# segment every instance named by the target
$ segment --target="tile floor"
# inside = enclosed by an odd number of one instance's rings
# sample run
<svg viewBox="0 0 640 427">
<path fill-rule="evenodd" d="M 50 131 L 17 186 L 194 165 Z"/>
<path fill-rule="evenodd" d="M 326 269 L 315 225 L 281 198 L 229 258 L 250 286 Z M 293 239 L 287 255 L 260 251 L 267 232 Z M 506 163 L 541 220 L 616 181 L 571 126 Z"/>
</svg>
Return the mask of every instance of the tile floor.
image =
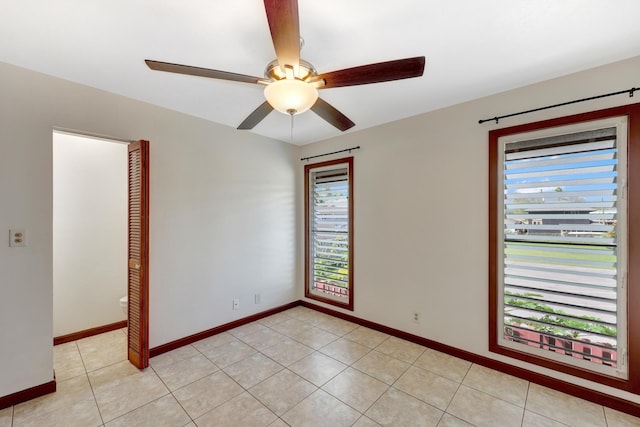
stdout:
<svg viewBox="0 0 640 427">
<path fill-rule="evenodd" d="M 412 343 L 301 307 L 292 309 L 161 355 L 150 360 L 150 368 L 140 372 L 126 361 L 126 330 L 119 330 L 54 347 L 58 392 L 0 411 L 0 427 L 43 426 L 227 426 L 239 427 L 262 426 L 358 426 L 428 426 L 451 427 L 476 426 L 581 426 L 623 427 L 640 425 L 640 419 L 443 354 Z"/>
</svg>

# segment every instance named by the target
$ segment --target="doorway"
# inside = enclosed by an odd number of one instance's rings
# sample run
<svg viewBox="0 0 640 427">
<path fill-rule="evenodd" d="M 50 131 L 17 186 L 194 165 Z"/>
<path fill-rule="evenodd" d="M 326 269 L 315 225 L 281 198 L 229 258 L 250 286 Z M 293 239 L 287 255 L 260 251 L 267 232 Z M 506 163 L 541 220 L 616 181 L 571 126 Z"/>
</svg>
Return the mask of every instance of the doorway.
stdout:
<svg viewBox="0 0 640 427">
<path fill-rule="evenodd" d="M 54 337 L 67 337 L 77 339 L 105 331 L 105 327 L 114 327 L 127 321 L 132 326 L 128 330 L 128 358 L 136 367 L 143 368 L 148 365 L 148 145 L 146 141 L 130 142 L 61 131 L 53 131 L 53 171 L 54 289 Z M 129 298 L 127 311 L 123 313 L 119 301 L 126 294 Z"/>
</svg>

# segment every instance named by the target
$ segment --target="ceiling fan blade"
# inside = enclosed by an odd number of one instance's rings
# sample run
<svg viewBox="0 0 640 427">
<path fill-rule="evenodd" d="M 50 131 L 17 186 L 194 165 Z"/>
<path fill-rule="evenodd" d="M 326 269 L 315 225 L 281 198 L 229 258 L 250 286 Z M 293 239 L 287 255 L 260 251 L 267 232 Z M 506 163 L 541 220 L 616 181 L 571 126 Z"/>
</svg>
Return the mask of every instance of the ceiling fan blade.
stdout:
<svg viewBox="0 0 640 427">
<path fill-rule="evenodd" d="M 422 76 L 424 71 L 425 61 L 425 56 L 416 57 L 370 64 L 321 74 L 313 78 L 313 81 L 325 80 L 324 86 L 320 86 L 319 89 L 358 85 L 391 81 Z"/>
<path fill-rule="evenodd" d="M 342 131 L 346 131 L 356 124 L 334 107 L 319 97 L 315 104 L 311 108 L 311 110 L 333 126 Z"/>
<path fill-rule="evenodd" d="M 248 83 L 258 83 L 265 79 L 257 77 L 234 73 L 216 70 L 185 65 L 176 64 L 150 60 L 144 60 L 148 67 L 154 70 L 169 72 L 188 75 L 234 81 Z"/>
<path fill-rule="evenodd" d="M 289 65 L 297 71 L 300 59 L 300 34 L 299 25 L 298 4 L 297 0 L 264 0 L 265 9 L 273 43 L 279 65 L 284 69 L 285 65 Z"/>
<path fill-rule="evenodd" d="M 242 130 L 248 130 L 253 128 L 269 114 L 274 108 L 266 101 L 262 104 L 255 110 L 239 125 L 237 129 Z"/>
</svg>

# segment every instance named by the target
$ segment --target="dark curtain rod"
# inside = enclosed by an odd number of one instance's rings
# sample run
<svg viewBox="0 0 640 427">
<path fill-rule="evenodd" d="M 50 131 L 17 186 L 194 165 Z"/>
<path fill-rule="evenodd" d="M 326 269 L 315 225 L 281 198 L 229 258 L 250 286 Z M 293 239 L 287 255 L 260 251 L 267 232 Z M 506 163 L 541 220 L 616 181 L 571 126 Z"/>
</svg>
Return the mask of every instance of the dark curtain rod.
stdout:
<svg viewBox="0 0 640 427">
<path fill-rule="evenodd" d="M 486 122 L 493 121 L 497 124 L 500 119 L 521 115 L 544 110 L 572 104 L 582 102 L 598 99 L 611 96 L 619 95 L 627 93 L 629 94 L 629 97 L 633 97 L 635 91 L 640 91 L 640 88 L 633 88 L 616 92 L 609 93 L 575 100 L 552 105 L 528 110 L 510 114 L 495 117 L 487 119 L 482 119 L 477 122 L 480 124 L 482 124 Z"/>
<path fill-rule="evenodd" d="M 350 154 L 352 150 L 356 150 L 362 148 L 359 146 L 355 146 L 357 147 L 353 147 L 341 150 L 323 154 L 301 158 L 300 160 L 302 161 L 309 160 L 314 158 L 321 157 L 344 152 L 349 152 Z"/>
</svg>

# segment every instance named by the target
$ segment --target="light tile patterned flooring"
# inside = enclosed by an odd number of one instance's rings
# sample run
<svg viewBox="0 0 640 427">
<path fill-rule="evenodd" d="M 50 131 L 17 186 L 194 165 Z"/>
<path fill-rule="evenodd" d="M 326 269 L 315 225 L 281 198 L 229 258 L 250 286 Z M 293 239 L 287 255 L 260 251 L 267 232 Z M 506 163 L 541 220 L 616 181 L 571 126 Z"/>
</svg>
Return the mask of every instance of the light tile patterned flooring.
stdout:
<svg viewBox="0 0 640 427">
<path fill-rule="evenodd" d="M 150 360 L 150 368 L 140 372 L 126 361 L 126 331 L 119 330 L 54 347 L 58 392 L 0 411 L 0 427 L 43 426 L 228 426 L 239 427 L 262 426 L 358 426 L 428 426 L 451 427 L 476 426 L 580 426 L 617 427 L 640 426 L 640 419 L 497 372 L 358 325 L 301 307 L 297 307 L 161 355 Z"/>
</svg>

